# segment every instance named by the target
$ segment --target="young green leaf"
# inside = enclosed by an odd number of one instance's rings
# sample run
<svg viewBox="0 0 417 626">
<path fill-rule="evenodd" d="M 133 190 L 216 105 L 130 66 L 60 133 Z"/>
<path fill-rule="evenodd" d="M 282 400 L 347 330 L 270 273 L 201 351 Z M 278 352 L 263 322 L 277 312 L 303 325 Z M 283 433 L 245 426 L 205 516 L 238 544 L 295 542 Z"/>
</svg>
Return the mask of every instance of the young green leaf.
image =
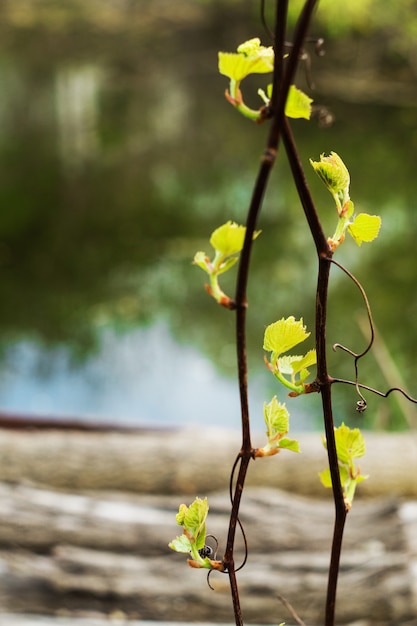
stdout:
<svg viewBox="0 0 417 626">
<path fill-rule="evenodd" d="M 230 79 L 229 90 L 225 92 L 226 98 L 241 114 L 255 122 L 260 123 L 269 118 L 266 112 L 271 97 L 272 85 L 267 86 L 268 97 L 261 88 L 257 91 L 265 105 L 256 111 L 245 104 L 240 88 L 240 84 L 244 78 L 253 73 L 263 74 L 273 72 L 274 66 L 274 48 L 262 46 L 258 37 L 242 43 L 237 49 L 236 53 L 218 52 L 218 71 Z M 312 99 L 292 85 L 289 91 L 286 104 L 285 113 L 288 117 L 310 119 Z"/>
<path fill-rule="evenodd" d="M 299 441 L 289 439 L 284 437 L 280 440 L 279 444 L 279 448 L 282 449 L 286 449 L 290 450 L 294 452 L 300 453 Z"/>
<path fill-rule="evenodd" d="M 366 451 L 365 441 L 359 428 L 351 429 L 342 422 L 341 426 L 335 429 L 335 436 L 337 455 L 340 462 L 350 465 L 354 459 L 363 457 Z"/>
<path fill-rule="evenodd" d="M 183 504 L 180 505 L 176 518 L 177 524 L 183 527 L 183 534 L 171 541 L 168 545 L 171 549 L 178 552 L 190 554 L 192 558 L 187 561 L 193 567 L 222 570 L 223 567 L 221 562 L 212 560 L 207 557 L 202 557 L 199 552 L 205 545 L 206 533 L 206 520 L 209 508 L 207 498 L 204 499 L 196 498 L 190 506 Z"/>
<path fill-rule="evenodd" d="M 359 247 L 364 242 L 371 242 L 378 236 L 381 225 L 381 220 L 380 216 L 370 215 L 363 213 L 357 215 L 353 222 L 348 225 L 348 230 L 351 235 Z"/>
<path fill-rule="evenodd" d="M 362 457 L 365 453 L 365 444 L 364 439 L 359 429 L 351 429 L 342 422 L 341 427 L 335 428 L 335 435 L 336 449 L 339 467 L 340 480 L 343 490 L 346 507 L 350 510 L 357 485 L 368 477 L 361 474 L 359 465 L 356 469 L 354 460 Z M 331 476 L 329 467 L 318 475 L 323 485 L 328 488 L 332 486 Z M 326 441 L 324 437 L 323 443 L 326 448 Z"/>
<path fill-rule="evenodd" d="M 246 227 L 231 221 L 229 221 L 214 230 L 210 238 L 210 242 L 216 253 L 211 261 L 205 252 L 199 251 L 194 257 L 193 263 L 199 267 L 210 276 L 210 284 L 206 285 L 206 289 L 211 296 L 220 304 L 230 309 L 233 308 L 233 301 L 224 293 L 219 284 L 218 277 L 222 274 L 230 269 L 237 261 L 237 256 L 243 247 L 246 231 Z M 261 231 L 255 231 L 253 235 L 253 239 L 257 238 Z"/>
<path fill-rule="evenodd" d="M 190 553 L 192 549 L 192 545 L 190 540 L 187 536 L 183 534 L 171 541 L 168 545 L 171 549 L 177 552 L 184 553 Z"/>
<path fill-rule="evenodd" d="M 226 223 L 214 230 L 210 238 L 210 244 L 219 255 L 222 258 L 230 256 L 238 253 L 242 250 L 246 231 L 246 227 L 231 221 L 226 222 Z M 258 236 L 259 232 L 255 235 Z"/>
<path fill-rule="evenodd" d="M 281 372 L 287 374 L 294 376 L 298 373 L 304 370 L 308 367 L 316 363 L 316 350 L 314 349 L 309 351 L 303 356 L 290 356 L 286 355 L 278 358 L 278 365 Z"/>
<path fill-rule="evenodd" d="M 309 374 L 307 367 L 316 362 L 316 354 L 315 350 L 310 350 L 305 356 L 292 356 L 288 355 L 280 356 L 280 354 L 284 353 L 306 339 L 311 334 L 307 332 L 302 319 L 297 320 L 292 316 L 285 319 L 283 318 L 272 324 L 267 327 L 264 334 L 264 349 L 271 353 L 269 362 L 266 361 L 268 368 L 281 383 L 291 390 L 290 396 L 295 396 L 312 391 L 310 387 L 304 383 Z M 284 377 L 290 375 L 290 380 Z"/>
<path fill-rule="evenodd" d="M 321 155 L 320 160 L 317 162 L 310 159 L 310 162 L 316 172 L 320 177 L 334 198 L 339 218 L 336 230 L 333 236 L 327 240 L 333 252 L 344 240 L 347 229 L 359 247 L 364 242 L 369 242 L 374 240 L 378 236 L 381 224 L 381 218 L 378 216 L 371 216 L 363 213 L 354 218 L 354 205 L 349 196 L 350 176 L 347 168 L 337 153 L 331 151 L 330 156 Z"/>
<path fill-rule="evenodd" d="M 264 343 L 263 347 L 266 351 L 281 354 L 286 352 L 309 337 L 310 333 L 306 331 L 306 328 L 303 324 L 303 319 L 295 320 L 294 315 L 287 318 L 282 318 L 276 322 L 269 325 L 266 329 L 264 335 Z"/>
<path fill-rule="evenodd" d="M 347 168 L 338 154 L 332 151 L 328 157 L 321 153 L 320 161 L 314 161 L 310 158 L 310 162 L 313 168 L 322 180 L 330 192 L 334 195 L 343 196 L 342 204 L 349 199 L 349 194 L 350 176 Z"/>
<path fill-rule="evenodd" d="M 281 437 L 287 433 L 289 429 L 289 414 L 285 404 L 279 403 L 275 395 L 269 404 L 264 403 L 264 417 L 267 428 L 267 435 L 269 440 L 274 440 Z"/>
<path fill-rule="evenodd" d="M 268 440 L 267 444 L 262 448 L 257 449 L 255 453 L 255 457 L 271 456 L 277 454 L 282 449 L 288 449 L 296 452 L 300 452 L 298 442 L 285 437 L 289 429 L 289 414 L 285 404 L 279 403 L 275 395 L 268 404 L 264 402 L 264 418 L 266 426 L 266 432 Z"/>
<path fill-rule="evenodd" d="M 291 85 L 289 90 L 285 107 L 285 115 L 290 118 L 297 119 L 301 118 L 309 120 L 311 116 L 311 105 L 313 100 L 307 96 L 304 92 L 300 90 L 293 85 Z"/>
<path fill-rule="evenodd" d="M 259 38 L 254 38 L 243 43 L 237 49 L 237 53 L 218 52 L 218 64 L 219 72 L 234 81 L 239 82 L 251 73 L 269 73 L 273 71 L 274 63 L 274 53 L 272 47 L 265 47 L 261 45 Z"/>
</svg>

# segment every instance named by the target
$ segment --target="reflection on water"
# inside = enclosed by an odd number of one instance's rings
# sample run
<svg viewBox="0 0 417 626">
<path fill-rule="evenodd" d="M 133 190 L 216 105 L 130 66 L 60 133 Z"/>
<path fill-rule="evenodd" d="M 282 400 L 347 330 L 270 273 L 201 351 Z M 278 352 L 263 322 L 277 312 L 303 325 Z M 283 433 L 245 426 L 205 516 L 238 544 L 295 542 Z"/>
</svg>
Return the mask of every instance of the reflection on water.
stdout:
<svg viewBox="0 0 417 626">
<path fill-rule="evenodd" d="M 238 403 L 234 377 L 235 362 L 229 357 L 234 317 L 215 308 L 203 291 L 204 276 L 190 264 L 195 251 L 206 248 L 209 233 L 228 218 L 243 222 L 267 129 L 248 124 L 222 99 L 226 81 L 216 73 L 217 50 L 236 45 L 260 27 L 256 17 L 228 2 L 219 11 L 216 3 L 162 3 L 163 15 L 152 0 L 122 5 L 112 2 L 91 5 L 69 1 L 61 4 L 0 1 L 5 18 L 0 25 L 0 287 L 0 408 L 61 414 L 86 413 L 117 419 L 162 423 L 188 423 L 197 420 L 196 403 L 212 423 L 237 423 Z M 417 265 L 402 253 L 414 249 L 417 226 L 415 191 L 416 114 L 412 93 L 405 106 L 359 105 L 329 98 L 332 82 L 319 80 L 340 69 L 337 52 L 343 41 L 330 42 L 330 55 L 313 62 L 314 79 L 321 88 L 312 96 L 332 109 L 336 123 L 324 132 L 316 123 L 295 122 L 295 131 L 306 168 L 309 158 L 334 149 L 342 155 L 352 174 L 352 197 L 360 210 L 383 215 L 382 235 L 372 247 L 363 246 L 358 252 L 350 241 L 339 256 L 368 288 L 375 320 L 407 382 L 412 386 L 417 337 L 415 333 Z M 311 329 L 315 284 L 314 250 L 286 165 L 273 174 L 259 226 L 264 231 L 255 246 L 249 294 L 248 350 L 254 373 L 250 381 L 256 407 L 277 392 L 262 369 L 262 337 L 264 326 L 284 315 L 302 316 Z M 329 319 L 329 340 L 342 342 L 360 350 L 364 341 L 355 321 L 356 311 L 364 309 L 358 291 L 335 271 Z M 334 215 L 325 212 L 332 205 L 317 176 L 306 172 L 326 229 L 334 231 Z M 376 363 L 370 359 L 361 372 L 371 385 L 386 386 Z M 352 364 L 338 354 L 337 376 L 352 378 Z M 358 62 L 362 49 L 346 46 L 342 63 Z M 122 327 L 126 332 L 96 331 L 98 320 L 109 328 Z M 168 326 L 154 325 L 156 319 L 166 319 Z"/>
<path fill-rule="evenodd" d="M 64 165 L 70 169 L 75 167 L 82 168 L 86 162 L 97 155 L 98 145 L 98 103 L 100 70 L 92 65 L 82 65 L 84 66 L 62 68 L 56 75 L 56 100 L 57 120 L 60 150 L 59 148 L 60 157 Z"/>
<path fill-rule="evenodd" d="M 124 425 L 147 426 L 208 425 L 232 428 L 239 426 L 238 392 L 234 378 L 221 376 L 211 361 L 197 350 L 174 341 L 166 324 L 161 322 L 150 327 L 119 334 L 107 328 L 100 333 L 100 350 L 75 368 L 67 348 L 57 348 L 47 352 L 34 342 L 20 342 L 8 350 L 6 356 L 7 370 L 0 383 L 1 406 L 4 411 L 17 414 L 29 412 L 35 416 L 59 419 L 81 417 L 86 419 L 97 418 L 102 422 Z M 251 406 L 255 428 L 263 431 L 262 408 L 264 399 L 269 391 L 261 377 L 256 377 L 251 388 Z M 316 427 L 315 420 L 308 417 L 305 408 L 298 406 L 292 424 L 292 430 L 310 430 Z"/>
<path fill-rule="evenodd" d="M 46 353 L 38 344 L 23 341 L 12 347 L 6 356 L 8 368 L 0 383 L 0 392 L 3 410 L 17 413 L 29 411 L 35 415 L 56 417 L 93 416 L 113 423 L 156 426 L 197 424 L 224 425 L 226 414 L 228 427 L 237 426 L 239 421 L 237 392 L 235 381 L 221 376 L 209 359 L 191 347 L 183 346 L 173 340 L 166 325 L 159 322 L 151 327 L 120 334 L 108 329 L 101 332 L 99 351 L 76 367 L 72 364 L 68 350 L 60 347 Z M 260 412 L 263 403 L 258 391 L 253 398 Z"/>
</svg>

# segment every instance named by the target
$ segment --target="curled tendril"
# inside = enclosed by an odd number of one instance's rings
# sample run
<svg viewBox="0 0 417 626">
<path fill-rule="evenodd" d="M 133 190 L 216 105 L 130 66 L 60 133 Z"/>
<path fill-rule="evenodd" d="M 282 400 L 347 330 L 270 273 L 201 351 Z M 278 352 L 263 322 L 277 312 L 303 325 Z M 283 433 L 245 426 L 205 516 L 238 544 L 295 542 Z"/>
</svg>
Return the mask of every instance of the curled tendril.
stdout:
<svg viewBox="0 0 417 626">
<path fill-rule="evenodd" d="M 329 260 L 342 270 L 352 281 L 358 288 L 362 296 L 366 309 L 371 335 L 370 341 L 365 349 L 361 353 L 357 353 L 345 346 L 339 343 L 335 343 L 333 346 L 333 350 L 340 349 L 352 356 L 354 358 L 355 380 L 355 385 L 356 391 L 360 399 L 357 403 L 356 409 L 359 413 L 363 413 L 366 409 L 367 405 L 366 399 L 361 392 L 361 386 L 359 383 L 359 376 L 358 361 L 368 353 L 374 343 L 375 335 L 374 325 L 372 315 L 368 298 L 364 289 L 356 277 L 340 263 L 331 258 Z"/>
<path fill-rule="evenodd" d="M 389 388 L 386 392 L 381 391 L 367 385 L 344 379 L 336 378 L 332 378 L 332 383 L 340 383 L 354 386 L 359 388 L 370 392 L 378 396 L 383 398 L 387 398 L 390 394 L 394 392 L 398 392 L 402 395 L 409 401 L 412 403 L 417 404 L 417 398 L 414 398 L 403 389 L 399 387 L 393 387 Z M 358 401 L 356 406 L 361 405 L 361 401 Z M 364 408 L 362 410 L 358 412 L 363 412 Z"/>
<path fill-rule="evenodd" d="M 199 551 L 201 556 L 207 556 L 211 559 L 216 560 L 217 558 L 217 553 L 219 544 L 217 539 L 214 535 L 208 534 L 210 535 L 206 535 L 206 539 L 211 538 L 215 540 L 216 545 L 214 549 L 210 546 L 206 545 Z M 214 587 L 210 584 L 210 575 L 215 570 L 209 570 L 207 574 L 207 583 L 210 589 L 214 591 Z M 208 550 L 210 550 L 210 554 L 206 554 Z"/>
<path fill-rule="evenodd" d="M 356 404 L 356 409 L 359 413 L 363 413 L 367 407 L 367 402 L 360 390 L 365 390 L 386 399 L 392 392 L 396 391 L 403 395 L 406 399 L 412 403 L 417 404 L 417 399 L 413 397 L 400 387 L 391 387 L 385 393 L 369 386 L 359 383 L 358 365 L 358 361 L 368 353 L 374 342 L 375 336 L 375 332 L 373 320 L 369 302 L 365 290 L 355 276 L 342 265 L 332 258 L 329 260 L 341 269 L 354 283 L 358 288 L 363 298 L 365 304 L 371 335 L 370 341 L 365 349 L 360 353 L 356 353 L 342 344 L 337 343 L 333 345 L 333 350 L 340 349 L 352 356 L 354 358 L 355 376 L 355 380 L 351 381 L 342 379 L 333 378 L 332 383 L 341 383 L 355 386 L 356 391 L 360 398 Z"/>
<path fill-rule="evenodd" d="M 268 24 L 266 20 L 265 11 L 265 0 L 261 0 L 260 6 L 261 20 L 263 26 L 267 35 L 269 36 L 271 40 L 274 40 L 274 35 Z"/>
<path fill-rule="evenodd" d="M 247 561 L 248 555 L 248 547 L 247 543 L 246 534 L 243 526 L 238 516 L 237 518 L 237 522 L 241 530 L 242 536 L 244 543 L 245 554 L 242 562 L 239 567 L 235 569 L 235 573 L 236 572 L 242 569 L 245 565 Z M 233 504 L 233 484 L 234 476 L 238 463 L 241 458 L 241 454 L 239 453 L 236 458 L 231 472 L 229 484 L 229 494 L 231 503 Z"/>
<path fill-rule="evenodd" d="M 356 404 L 356 411 L 360 413 L 361 414 L 366 410 L 367 406 L 366 400 L 362 399 L 360 400 L 358 400 Z"/>
</svg>

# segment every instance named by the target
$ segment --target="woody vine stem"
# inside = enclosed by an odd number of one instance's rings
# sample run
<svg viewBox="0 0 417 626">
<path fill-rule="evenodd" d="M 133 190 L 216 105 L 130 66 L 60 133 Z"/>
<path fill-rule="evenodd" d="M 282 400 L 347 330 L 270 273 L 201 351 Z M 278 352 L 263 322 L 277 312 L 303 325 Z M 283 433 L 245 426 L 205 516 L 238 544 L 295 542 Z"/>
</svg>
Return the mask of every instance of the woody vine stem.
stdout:
<svg viewBox="0 0 417 626">
<path fill-rule="evenodd" d="M 265 328 L 264 350 L 271 355 L 264 360 L 270 371 L 290 392 L 291 397 L 314 392 L 321 394 L 325 436 L 329 467 L 319 474 L 323 486 L 332 488 L 335 508 L 335 516 L 327 588 L 324 626 L 334 626 L 336 593 L 344 528 L 357 485 L 364 479 L 354 461 L 365 453 L 365 444 L 359 429 L 352 430 L 343 424 L 335 429 L 332 408 L 332 383 L 353 384 L 359 397 L 357 408 L 361 413 L 367 406 L 361 389 L 386 397 L 393 391 L 399 391 L 412 402 L 417 401 L 401 389 L 394 387 L 383 393 L 359 382 L 358 361 L 367 354 L 373 344 L 374 332 L 372 318 L 366 293 L 355 277 L 332 256 L 348 232 L 359 247 L 364 242 L 372 242 L 378 235 L 381 223 L 380 217 L 363 213 L 357 215 L 349 194 L 350 180 L 349 172 L 339 155 L 334 152 L 310 163 L 333 197 L 337 213 L 336 229 L 332 237 L 326 238 L 308 186 L 288 118 L 311 118 L 311 99 L 292 84 L 300 59 L 305 57 L 304 45 L 312 15 L 319 0 L 306 0 L 299 17 L 291 44 L 286 44 L 286 32 L 288 0 L 276 0 L 276 10 L 273 48 L 261 46 L 259 39 L 248 40 L 239 46 L 236 53 L 219 52 L 219 72 L 229 78 L 230 86 L 225 98 L 245 117 L 257 123 L 269 121 L 270 125 L 267 141 L 254 186 L 245 227 L 228 221 L 213 232 L 209 240 L 215 252 L 213 260 L 203 252 L 197 252 L 193 262 L 211 278 L 205 289 L 220 305 L 235 312 L 238 377 L 240 396 L 242 434 L 241 447 L 234 462 L 230 482 L 231 511 L 224 557 L 220 561 L 206 542 L 207 499 L 196 498 L 192 505 L 181 504 L 176 519 L 184 532 L 169 544 L 170 549 L 189 554 L 188 564 L 195 568 L 206 568 L 209 576 L 213 570 L 228 574 L 236 625 L 242 626 L 243 622 L 236 573 L 245 563 L 246 557 L 237 569 L 234 560 L 234 549 L 237 526 L 243 529 L 238 515 L 250 460 L 275 455 L 283 449 L 300 452 L 298 442 L 286 437 L 289 430 L 289 412 L 275 397 L 264 405 L 264 416 L 267 429 L 267 444 L 262 448 L 253 448 L 251 437 L 248 392 L 248 374 L 246 348 L 247 289 L 253 241 L 261 234 L 256 228 L 266 189 L 281 140 L 284 146 L 301 203 L 316 249 L 318 266 L 315 314 L 315 350 L 310 350 L 303 356 L 293 356 L 286 353 L 309 336 L 302 319 L 283 318 Z M 326 335 L 328 292 L 330 271 L 333 264 L 340 268 L 354 283 L 360 291 L 367 311 L 371 335 L 368 346 L 358 354 L 340 344 L 334 345 L 354 358 L 355 381 L 349 381 L 331 377 L 328 373 Z M 266 94 L 261 88 L 258 93 L 265 104 L 258 110 L 248 108 L 239 89 L 241 81 L 251 73 L 261 74 L 274 73 Z M 219 283 L 219 276 L 230 269 L 239 259 L 238 272 L 234 299 L 225 294 Z M 278 596 L 300 626 L 304 624 L 286 599 Z M 309 367 L 317 362 L 316 378 L 308 384 Z M 265 3 L 261 0 L 262 14 Z"/>
<path fill-rule="evenodd" d="M 253 450 L 251 442 L 248 400 L 246 341 L 246 312 L 247 306 L 246 293 L 248 281 L 252 245 L 257 222 L 270 173 L 274 164 L 283 130 L 285 117 L 284 112 L 289 89 L 295 74 L 312 14 L 318 0 L 307 0 L 301 14 L 295 31 L 293 44 L 284 72 L 284 48 L 286 31 L 288 0 L 277 0 L 274 39 L 274 66 L 271 101 L 268 112 L 272 120 L 266 148 L 264 152 L 252 196 L 246 223 L 246 232 L 238 270 L 237 285 L 234 306 L 236 310 L 236 338 L 239 386 L 241 407 L 242 439 L 242 446 L 239 454 L 240 462 L 233 499 L 226 550 L 223 561 L 229 576 L 236 625 L 241 626 L 243 623 L 233 557 L 235 536 L 240 504 L 249 462 L 253 457 Z M 328 251 L 327 242 L 323 234 L 323 240 Z M 324 355 L 324 374 L 327 375 Z M 337 456 L 336 458 L 336 471 L 338 472 Z M 334 441 L 333 425 L 331 435 Z"/>
</svg>

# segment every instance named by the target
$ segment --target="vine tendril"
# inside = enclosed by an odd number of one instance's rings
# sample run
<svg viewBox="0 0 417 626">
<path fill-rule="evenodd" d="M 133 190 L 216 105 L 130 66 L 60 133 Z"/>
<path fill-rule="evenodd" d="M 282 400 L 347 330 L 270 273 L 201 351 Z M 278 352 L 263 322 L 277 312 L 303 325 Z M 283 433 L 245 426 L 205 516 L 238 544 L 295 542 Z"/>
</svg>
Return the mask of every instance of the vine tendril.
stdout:
<svg viewBox="0 0 417 626">
<path fill-rule="evenodd" d="M 358 395 L 360 399 L 356 405 L 356 409 L 359 413 L 363 413 L 367 407 L 367 402 L 361 391 L 362 385 L 359 384 L 359 374 L 358 361 L 362 358 L 369 352 L 374 342 L 375 334 L 374 325 L 369 300 L 363 287 L 357 278 L 344 266 L 332 258 L 328 259 L 344 272 L 349 277 L 359 290 L 364 301 L 368 319 L 371 336 L 370 340 L 366 348 L 362 352 L 358 353 L 339 343 L 336 343 L 332 346 L 334 351 L 340 349 L 354 358 L 355 380 L 354 384 Z"/>
</svg>

